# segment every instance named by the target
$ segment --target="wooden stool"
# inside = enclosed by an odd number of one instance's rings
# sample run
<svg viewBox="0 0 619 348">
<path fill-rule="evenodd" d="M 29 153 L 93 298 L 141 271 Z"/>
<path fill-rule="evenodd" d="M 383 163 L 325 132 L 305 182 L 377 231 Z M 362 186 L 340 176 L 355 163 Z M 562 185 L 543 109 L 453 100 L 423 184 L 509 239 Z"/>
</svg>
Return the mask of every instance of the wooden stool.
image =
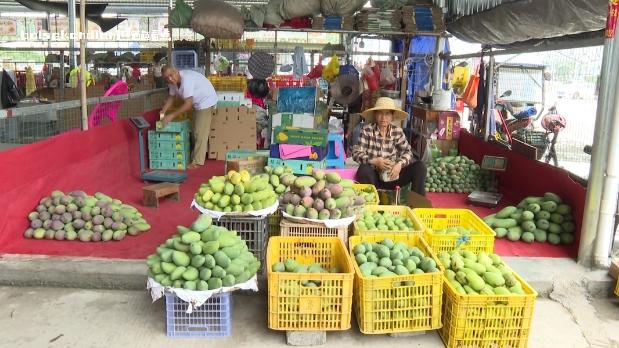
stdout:
<svg viewBox="0 0 619 348">
<path fill-rule="evenodd" d="M 167 197 L 175 201 L 178 201 L 180 197 L 179 184 L 173 183 L 159 183 L 143 187 L 143 205 L 147 207 L 159 207 L 159 198 L 163 197 Z"/>
</svg>

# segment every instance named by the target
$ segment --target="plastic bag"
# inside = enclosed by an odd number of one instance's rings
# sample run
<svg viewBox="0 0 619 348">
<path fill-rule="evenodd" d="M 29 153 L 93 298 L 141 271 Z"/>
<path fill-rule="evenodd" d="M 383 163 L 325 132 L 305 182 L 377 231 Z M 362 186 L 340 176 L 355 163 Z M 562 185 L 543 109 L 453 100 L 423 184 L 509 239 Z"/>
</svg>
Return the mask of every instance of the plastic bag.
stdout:
<svg viewBox="0 0 619 348">
<path fill-rule="evenodd" d="M 363 79 L 367 82 L 367 86 L 370 91 L 375 91 L 379 88 L 379 84 L 380 72 L 376 73 L 377 67 L 372 68 L 370 63 L 363 68 Z"/>
<path fill-rule="evenodd" d="M 338 55 L 333 55 L 331 59 L 327 65 L 324 68 L 322 72 L 322 78 L 328 82 L 332 82 L 336 79 L 339 74 L 339 60 L 337 56 Z"/>
<path fill-rule="evenodd" d="M 185 27 L 189 25 L 191 21 L 193 12 L 192 8 L 182 0 L 177 0 L 175 4 L 175 8 L 171 11 L 169 19 L 172 26 L 177 27 Z"/>
<path fill-rule="evenodd" d="M 390 67 L 391 66 L 386 65 L 381 69 L 380 80 L 380 84 L 383 86 L 388 86 L 394 84 L 396 81 L 396 79 Z"/>
<path fill-rule="evenodd" d="M 465 89 L 468 83 L 469 79 L 469 71 L 468 66 L 455 66 L 453 76 L 452 85 L 454 89 L 461 90 Z"/>
</svg>

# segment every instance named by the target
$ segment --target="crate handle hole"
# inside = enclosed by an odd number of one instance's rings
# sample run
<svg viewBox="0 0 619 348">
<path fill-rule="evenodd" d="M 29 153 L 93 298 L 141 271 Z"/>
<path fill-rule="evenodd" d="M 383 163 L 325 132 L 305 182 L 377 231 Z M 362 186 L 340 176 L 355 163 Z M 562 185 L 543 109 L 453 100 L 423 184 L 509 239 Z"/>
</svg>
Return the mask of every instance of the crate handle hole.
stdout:
<svg viewBox="0 0 619 348">
<path fill-rule="evenodd" d="M 445 214 L 435 214 L 434 217 L 436 219 L 446 219 L 447 217 L 447 215 Z"/>
<path fill-rule="evenodd" d="M 410 280 L 406 281 L 394 281 L 392 282 L 392 286 L 393 288 L 402 287 L 408 287 L 415 286 L 416 282 L 413 280 Z"/>
<path fill-rule="evenodd" d="M 307 248 L 309 249 L 316 248 L 316 243 L 308 242 L 299 242 L 295 244 L 295 247 L 300 248 Z"/>
<path fill-rule="evenodd" d="M 499 305 L 506 306 L 510 303 L 509 302 L 508 300 L 505 300 L 501 301 L 488 301 L 488 305 Z"/>
</svg>

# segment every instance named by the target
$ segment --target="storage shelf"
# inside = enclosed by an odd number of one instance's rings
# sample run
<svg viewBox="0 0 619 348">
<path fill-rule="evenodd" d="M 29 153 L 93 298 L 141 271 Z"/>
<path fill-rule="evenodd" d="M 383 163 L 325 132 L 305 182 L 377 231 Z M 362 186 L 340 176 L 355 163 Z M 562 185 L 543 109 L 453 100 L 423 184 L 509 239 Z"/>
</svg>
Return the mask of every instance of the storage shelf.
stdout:
<svg viewBox="0 0 619 348">
<path fill-rule="evenodd" d="M 301 28 L 246 28 L 245 31 L 248 32 L 271 31 L 278 32 L 325 33 L 355 34 L 365 34 L 381 36 L 381 35 L 390 36 L 414 36 L 418 35 L 433 36 L 447 36 L 446 32 L 442 31 L 418 31 L 410 32 L 388 31 L 384 31 L 373 32 L 354 30 L 332 29 L 323 29 Z M 168 27 L 171 29 L 193 29 L 189 27 Z"/>
</svg>

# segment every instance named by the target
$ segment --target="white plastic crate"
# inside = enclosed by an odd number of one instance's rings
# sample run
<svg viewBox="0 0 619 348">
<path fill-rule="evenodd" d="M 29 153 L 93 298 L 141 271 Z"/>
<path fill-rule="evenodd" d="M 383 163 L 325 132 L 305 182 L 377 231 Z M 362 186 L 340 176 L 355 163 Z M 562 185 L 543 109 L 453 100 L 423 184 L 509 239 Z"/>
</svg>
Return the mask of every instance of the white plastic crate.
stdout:
<svg viewBox="0 0 619 348">
<path fill-rule="evenodd" d="M 166 315 L 167 337 L 183 337 L 187 338 L 204 337 L 226 337 L 231 335 L 231 324 L 232 298 L 230 292 L 222 293 L 214 295 L 201 306 L 191 312 L 191 314 L 185 313 L 189 304 L 170 292 L 165 292 L 166 304 Z"/>
<path fill-rule="evenodd" d="M 198 57 L 196 52 L 192 50 L 176 50 L 172 52 L 172 60 L 173 66 L 179 69 L 192 69 L 198 67 Z"/>
</svg>

